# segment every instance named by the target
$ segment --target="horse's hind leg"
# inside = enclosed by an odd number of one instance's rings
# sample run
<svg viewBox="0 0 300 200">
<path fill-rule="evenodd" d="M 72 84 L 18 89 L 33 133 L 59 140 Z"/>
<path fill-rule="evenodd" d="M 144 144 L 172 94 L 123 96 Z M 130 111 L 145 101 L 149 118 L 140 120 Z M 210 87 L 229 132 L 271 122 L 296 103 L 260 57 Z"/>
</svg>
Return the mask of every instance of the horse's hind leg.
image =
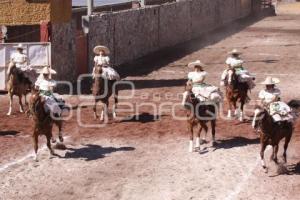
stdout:
<svg viewBox="0 0 300 200">
<path fill-rule="evenodd" d="M 51 135 L 51 131 L 50 133 L 46 135 L 47 141 L 47 146 L 50 152 L 50 155 L 54 155 L 54 152 L 51 146 L 51 142 L 50 142 L 52 134 Z"/>
<path fill-rule="evenodd" d="M 64 141 L 62 133 L 62 121 L 58 121 L 60 122 L 57 122 L 57 125 L 59 130 L 58 137 L 59 135 L 59 140 L 60 142 L 64 142 Z"/>
<path fill-rule="evenodd" d="M 199 150 L 200 150 L 200 136 L 202 129 L 202 127 L 199 123 L 199 128 L 197 133 L 196 140 L 195 148 Z"/>
<path fill-rule="evenodd" d="M 9 101 L 10 99 L 9 106 L 9 110 L 7 114 L 8 116 L 11 115 L 12 109 L 13 96 L 10 92 L 9 95 Z"/>
<path fill-rule="evenodd" d="M 211 129 L 212 135 L 212 146 L 215 146 L 216 144 L 215 138 L 215 134 L 216 130 L 215 131 L 216 127 L 216 122 L 217 121 L 213 120 L 211 122 L 211 127 L 212 131 Z"/>
<path fill-rule="evenodd" d="M 188 130 L 190 134 L 189 148 L 189 152 L 193 152 L 193 122 L 192 121 L 188 121 Z"/>
<path fill-rule="evenodd" d="M 19 100 L 20 112 L 23 113 L 24 112 L 22 100 L 22 95 L 19 96 Z"/>
<path fill-rule="evenodd" d="M 272 153 L 270 159 L 270 160 L 275 162 L 277 165 L 278 163 L 277 155 L 279 147 L 278 144 L 276 144 L 273 146 Z"/>
<path fill-rule="evenodd" d="M 116 111 L 118 102 L 118 92 L 117 89 L 114 95 L 114 104 L 112 110 L 113 114 L 113 118 L 116 119 L 117 117 Z"/>
<path fill-rule="evenodd" d="M 290 142 L 291 136 L 290 134 L 289 136 L 285 138 L 284 150 L 283 155 L 284 163 L 288 162 L 287 161 L 287 155 L 286 154 L 289 142 Z"/>
</svg>

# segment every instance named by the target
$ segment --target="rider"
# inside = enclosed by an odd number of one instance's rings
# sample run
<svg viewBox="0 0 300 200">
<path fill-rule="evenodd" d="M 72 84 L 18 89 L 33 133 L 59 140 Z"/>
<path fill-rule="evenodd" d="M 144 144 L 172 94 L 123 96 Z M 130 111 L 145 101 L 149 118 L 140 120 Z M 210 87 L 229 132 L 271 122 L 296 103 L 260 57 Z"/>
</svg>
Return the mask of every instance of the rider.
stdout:
<svg viewBox="0 0 300 200">
<path fill-rule="evenodd" d="M 45 110 L 46 112 L 50 112 L 55 118 L 61 117 L 63 110 L 66 108 L 62 99 L 58 99 L 54 96 L 53 92 L 53 88 L 57 86 L 55 81 L 51 79 L 51 74 L 56 74 L 56 71 L 52 69 L 48 66 L 46 66 L 40 71 L 40 75 L 35 83 L 35 86 L 39 91 L 41 97 L 45 98 Z"/>
<path fill-rule="evenodd" d="M 28 60 L 27 56 L 24 52 L 24 47 L 21 43 L 16 46 L 14 46 L 17 50 L 17 52 L 13 53 L 11 57 L 11 64 L 10 64 L 8 69 L 7 74 L 10 74 L 12 66 L 15 64 L 16 67 L 22 71 L 23 71 L 25 76 L 33 83 L 35 79 L 35 75 L 32 73 L 34 73 L 28 64 Z"/>
<path fill-rule="evenodd" d="M 108 55 L 110 54 L 110 53 L 109 49 L 105 46 L 98 45 L 100 46 L 96 46 L 93 51 L 96 55 L 94 58 L 95 67 L 96 66 L 102 66 L 102 75 L 106 77 L 109 80 L 120 80 L 120 76 L 113 68 L 109 66 L 110 64 L 110 59 Z M 93 68 L 93 80 L 95 77 L 95 72 L 94 74 L 95 68 Z"/>
<path fill-rule="evenodd" d="M 280 80 L 276 78 L 268 77 L 261 84 L 265 85 L 267 87 L 259 92 L 259 97 L 261 100 L 262 105 L 268 110 L 270 114 L 276 122 L 278 121 L 293 120 L 294 117 L 292 116 L 291 112 L 291 108 L 285 103 L 280 100 L 281 91 L 276 87 L 274 86 L 280 82 Z"/>
<path fill-rule="evenodd" d="M 240 58 L 241 52 L 240 52 L 236 49 L 234 49 L 230 52 L 229 53 L 231 56 L 227 58 L 225 62 L 227 66 L 227 67 L 222 74 L 221 79 L 221 81 L 220 85 L 223 86 L 225 85 L 225 80 L 230 70 L 234 69 L 236 73 L 239 77 L 239 81 L 242 82 L 247 82 L 248 86 L 249 89 L 253 89 L 255 86 L 254 81 L 253 83 L 254 78 L 243 66 L 244 61 Z"/>
<path fill-rule="evenodd" d="M 199 60 L 196 61 L 188 64 L 188 67 L 194 69 L 194 71 L 188 73 L 188 77 L 187 86 L 192 88 L 191 91 L 200 101 L 205 101 L 209 100 L 219 102 L 222 98 L 219 89 L 217 87 L 207 84 L 204 82 L 207 75 L 207 73 L 203 68 L 205 65 Z M 188 91 L 187 91 L 183 93 L 183 100 L 182 104 L 185 105 L 187 99 L 188 93 Z"/>
</svg>

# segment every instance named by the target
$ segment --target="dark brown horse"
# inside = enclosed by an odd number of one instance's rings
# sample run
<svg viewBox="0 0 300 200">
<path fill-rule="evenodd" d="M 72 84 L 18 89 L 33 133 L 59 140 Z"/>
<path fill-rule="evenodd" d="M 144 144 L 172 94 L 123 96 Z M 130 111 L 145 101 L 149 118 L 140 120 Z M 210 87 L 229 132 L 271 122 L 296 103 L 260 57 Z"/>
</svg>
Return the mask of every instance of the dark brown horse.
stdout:
<svg viewBox="0 0 300 200">
<path fill-rule="evenodd" d="M 8 94 L 10 102 L 9 109 L 7 115 L 11 115 L 12 110 L 13 96 L 15 95 L 19 97 L 19 101 L 20 111 L 22 114 L 24 111 L 24 110 L 22 102 L 22 96 L 25 96 L 25 102 L 27 105 L 26 95 L 29 93 L 32 86 L 32 84 L 30 80 L 26 77 L 25 76 L 23 72 L 16 67 L 14 63 L 10 63 L 10 71 L 8 75 L 8 79 L 7 86 Z"/>
<path fill-rule="evenodd" d="M 51 147 L 51 143 L 50 140 L 54 141 L 52 133 L 53 124 L 57 125 L 59 129 L 59 136 L 60 142 L 63 142 L 63 138 L 61 133 L 62 125 L 63 120 L 56 120 L 52 119 L 51 115 L 45 111 L 44 107 L 45 103 L 45 100 L 40 96 L 38 91 L 33 89 L 29 100 L 29 111 L 30 113 L 33 117 L 34 124 L 33 135 L 33 141 L 35 154 L 35 158 L 36 162 L 38 160 L 37 156 L 38 148 L 38 137 L 41 135 L 45 135 L 47 139 L 47 146 L 50 151 L 51 155 L 54 155 L 54 152 Z"/>
<path fill-rule="evenodd" d="M 98 102 L 101 101 L 104 105 L 102 108 L 101 116 L 100 121 L 104 121 L 108 119 L 109 98 L 113 95 L 114 95 L 113 116 L 114 120 L 117 116 L 116 117 L 116 112 L 118 101 L 118 87 L 115 87 L 116 80 L 109 80 L 103 77 L 102 74 L 102 66 L 98 65 L 97 64 L 94 71 L 95 75 L 95 79 L 91 89 L 94 97 L 94 108 L 93 106 L 94 116 L 96 120 L 98 117 L 97 113 L 96 108 Z"/>
<path fill-rule="evenodd" d="M 234 108 L 235 115 L 238 117 L 240 121 L 243 121 L 243 109 L 248 97 L 247 95 L 249 88 L 247 83 L 245 82 L 239 82 L 238 78 L 239 78 L 234 69 L 228 70 L 228 74 L 226 80 L 226 97 L 229 105 L 228 114 L 228 118 L 232 118 L 232 108 Z M 239 109 L 237 109 L 237 104 L 239 101 L 240 105 Z"/>
<path fill-rule="evenodd" d="M 194 151 L 193 144 L 194 130 L 194 126 L 198 125 L 199 127 L 198 131 L 197 132 L 195 149 L 200 151 L 200 135 L 203 128 L 205 130 L 205 134 L 207 134 L 208 128 L 207 124 L 209 121 L 211 125 L 212 139 L 212 144 L 214 147 L 215 143 L 215 134 L 216 122 L 218 105 L 214 103 L 210 103 L 200 102 L 194 95 L 191 91 L 187 90 L 188 92 L 187 100 L 185 105 L 187 112 L 187 118 L 188 130 L 190 134 L 189 151 L 189 152 L 193 152 Z"/>
<path fill-rule="evenodd" d="M 287 160 L 286 156 L 286 152 L 293 132 L 293 125 L 291 121 L 274 122 L 272 117 L 268 112 L 266 109 L 257 106 L 255 112 L 255 114 L 252 125 L 255 128 L 259 127 L 261 131 L 260 136 L 261 151 L 260 152 L 261 162 L 262 166 L 266 173 L 268 172 L 268 169 L 265 163 L 264 158 L 264 153 L 267 146 L 267 145 L 271 145 L 273 147 L 273 151 L 271 156 L 271 160 L 273 160 L 277 165 L 278 163 L 277 155 L 279 147 L 279 142 L 284 138 L 285 140 L 283 157 L 285 164 Z"/>
</svg>

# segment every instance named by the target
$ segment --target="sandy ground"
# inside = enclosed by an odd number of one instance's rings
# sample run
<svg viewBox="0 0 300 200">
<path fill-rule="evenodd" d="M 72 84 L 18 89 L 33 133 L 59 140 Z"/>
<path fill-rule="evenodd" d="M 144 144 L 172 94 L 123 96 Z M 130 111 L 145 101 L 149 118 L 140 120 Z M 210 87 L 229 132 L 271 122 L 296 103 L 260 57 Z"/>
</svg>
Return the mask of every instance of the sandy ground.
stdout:
<svg viewBox="0 0 300 200">
<path fill-rule="evenodd" d="M 172 118 L 172 109 L 166 106 L 164 112 L 158 114 L 151 104 L 159 106 L 165 103 L 173 105 L 180 103 L 181 99 L 177 97 L 183 90 L 183 86 L 188 70 L 185 66 L 188 62 L 199 59 L 206 63 L 209 74 L 207 82 L 218 85 L 227 51 L 235 47 L 241 49 L 248 69 L 256 74 L 258 83 L 268 75 L 272 75 L 281 79 L 280 87 L 285 101 L 300 98 L 298 91 L 300 90 L 300 15 L 281 15 L 257 20 L 246 20 L 216 31 L 204 37 L 179 47 L 177 53 L 163 53 L 151 61 L 139 62 L 140 68 L 124 79 L 134 82 L 136 89 L 132 98 L 120 100 L 120 120 L 100 127 L 86 127 L 100 124 L 94 119 L 90 106 L 75 110 L 72 118 L 65 123 L 64 128 L 67 150 L 56 150 L 58 157 L 49 158 L 49 153 L 45 146 L 45 138 L 40 138 L 39 162 L 33 161 L 31 140 L 32 124 L 31 119 L 17 112 L 16 107 L 13 116 L 6 117 L 8 102 L 6 96 L 0 96 L 0 150 L 0 200 L 21 199 L 64 199 L 143 200 L 232 199 L 284 199 L 297 200 L 300 195 L 300 124 L 297 123 L 288 151 L 288 163 L 279 168 L 269 161 L 270 150 L 266 152 L 267 163 L 270 167 L 270 172 L 265 175 L 259 164 L 259 142 L 258 135 L 251 128 L 250 124 L 221 118 L 217 121 L 217 147 L 211 147 L 210 143 L 202 145 L 201 152 L 188 153 L 188 135 L 185 121 Z M 84 100 L 78 96 L 67 96 L 67 101 L 73 105 L 83 105 Z M 179 106 L 175 106 L 174 113 L 179 117 L 185 116 L 184 110 Z M 251 99 L 255 100 L 262 86 L 258 85 L 251 93 Z M 125 104 L 129 102 L 135 106 L 135 112 L 129 112 Z M 121 95 L 127 95 L 132 91 L 122 90 Z M 139 119 L 128 119 L 135 114 Z M 279 153 L 280 159 L 282 154 L 282 144 Z"/>
</svg>

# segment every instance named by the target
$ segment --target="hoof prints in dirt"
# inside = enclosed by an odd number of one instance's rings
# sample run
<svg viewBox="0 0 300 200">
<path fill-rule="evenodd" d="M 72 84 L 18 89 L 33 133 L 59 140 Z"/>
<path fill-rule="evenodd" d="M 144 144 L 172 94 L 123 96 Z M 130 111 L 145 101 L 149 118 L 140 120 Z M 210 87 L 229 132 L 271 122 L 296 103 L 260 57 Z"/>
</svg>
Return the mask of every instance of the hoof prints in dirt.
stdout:
<svg viewBox="0 0 300 200">
<path fill-rule="evenodd" d="M 121 147 L 117 148 L 113 147 L 102 147 L 98 145 L 88 144 L 83 147 L 84 148 L 77 149 L 71 148 L 67 148 L 68 152 L 66 153 L 64 158 L 70 159 L 69 158 L 73 159 L 80 158 L 84 159 L 85 161 L 89 161 L 96 160 L 102 158 L 104 158 L 106 154 L 108 154 L 120 151 L 132 151 L 136 149 L 133 147 Z"/>
</svg>

